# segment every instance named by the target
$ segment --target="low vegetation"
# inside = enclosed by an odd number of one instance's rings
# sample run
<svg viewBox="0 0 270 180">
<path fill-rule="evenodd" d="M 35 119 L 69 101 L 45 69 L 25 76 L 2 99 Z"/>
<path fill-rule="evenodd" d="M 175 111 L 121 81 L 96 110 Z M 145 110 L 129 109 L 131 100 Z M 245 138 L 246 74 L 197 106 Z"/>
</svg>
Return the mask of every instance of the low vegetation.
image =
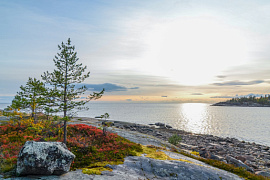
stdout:
<svg viewBox="0 0 270 180">
<path fill-rule="evenodd" d="M 181 142 L 182 139 L 180 135 L 175 134 L 173 135 L 170 137 L 169 136 L 168 142 L 174 145 L 176 145 L 180 142 Z"/>
<path fill-rule="evenodd" d="M 68 125 L 68 133 L 67 146 L 70 151 L 76 155 L 76 157 L 71 166 L 71 170 L 82 169 L 86 173 L 94 173 L 97 169 L 102 170 L 106 169 L 104 166 L 110 162 L 113 162 L 118 164 L 123 162 L 125 157 L 131 155 L 135 155 L 139 152 L 142 152 L 142 148 L 140 144 L 134 143 L 113 133 L 107 132 L 105 136 L 102 130 L 95 127 L 82 124 L 77 124 L 73 125 Z M 62 123 L 51 120 L 40 120 L 36 122 L 31 118 L 23 120 L 11 120 L 5 123 L 2 123 L 0 127 L 0 171 L 3 173 L 13 171 L 16 165 L 18 153 L 26 141 L 56 141 L 63 142 L 63 134 Z"/>
</svg>

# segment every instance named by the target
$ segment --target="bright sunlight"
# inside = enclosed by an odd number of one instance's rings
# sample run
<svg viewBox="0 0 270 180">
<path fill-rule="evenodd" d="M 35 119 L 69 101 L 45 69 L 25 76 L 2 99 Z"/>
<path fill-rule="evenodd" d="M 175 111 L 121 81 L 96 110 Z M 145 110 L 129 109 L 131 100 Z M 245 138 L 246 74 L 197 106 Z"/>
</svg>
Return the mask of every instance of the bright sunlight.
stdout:
<svg viewBox="0 0 270 180">
<path fill-rule="evenodd" d="M 146 56 L 142 63 L 144 67 L 142 67 L 144 70 L 152 75 L 160 76 L 164 76 L 175 82 L 184 85 L 201 85 L 209 83 L 221 72 L 231 67 L 247 63 L 248 59 L 248 52 L 250 48 L 248 45 L 248 40 L 243 31 L 234 28 L 222 23 L 218 22 L 214 19 L 204 18 L 182 18 L 169 22 L 163 23 L 156 27 L 154 31 L 149 32 L 146 38 L 147 39 L 147 43 L 150 48 L 146 53 Z"/>
</svg>

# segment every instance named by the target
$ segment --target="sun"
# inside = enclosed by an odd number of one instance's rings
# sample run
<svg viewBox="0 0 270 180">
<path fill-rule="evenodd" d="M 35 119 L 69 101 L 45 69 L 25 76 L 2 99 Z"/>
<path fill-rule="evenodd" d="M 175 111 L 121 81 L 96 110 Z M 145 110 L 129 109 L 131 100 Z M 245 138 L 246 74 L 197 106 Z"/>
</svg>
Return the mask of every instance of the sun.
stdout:
<svg viewBox="0 0 270 180">
<path fill-rule="evenodd" d="M 179 19 L 163 24 L 151 31 L 145 39 L 148 48 L 142 61 L 141 62 L 141 70 L 151 75 L 167 77 L 169 79 L 183 85 L 200 85 L 210 83 L 218 75 L 222 74 L 222 72 L 230 67 L 237 66 L 247 63 L 248 59 L 248 53 L 250 48 L 247 42 L 248 40 L 244 33 L 240 30 L 212 19 L 204 18 L 188 18 L 184 19 Z"/>
</svg>

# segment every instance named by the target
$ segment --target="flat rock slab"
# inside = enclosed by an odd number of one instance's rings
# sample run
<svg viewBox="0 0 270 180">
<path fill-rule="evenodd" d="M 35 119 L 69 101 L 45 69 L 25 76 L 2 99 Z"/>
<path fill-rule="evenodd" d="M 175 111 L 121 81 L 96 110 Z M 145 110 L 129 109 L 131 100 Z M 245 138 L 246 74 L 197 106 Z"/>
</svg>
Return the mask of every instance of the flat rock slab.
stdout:
<svg viewBox="0 0 270 180">
<path fill-rule="evenodd" d="M 159 160 L 148 158 L 143 156 L 129 157 L 125 158 L 124 164 L 115 167 L 112 172 L 104 173 L 104 175 L 98 176 L 96 175 L 92 178 L 95 180 L 106 180 L 104 179 L 117 180 L 121 179 L 123 180 L 127 179 L 131 180 L 146 179 L 154 179 L 167 180 L 180 179 L 187 180 L 191 179 L 198 180 L 213 179 L 211 180 L 229 179 L 233 179 L 235 180 L 242 179 L 237 176 L 228 172 L 214 168 L 213 167 L 201 164 L 197 164 L 194 162 L 190 162 L 171 160 Z"/>
</svg>

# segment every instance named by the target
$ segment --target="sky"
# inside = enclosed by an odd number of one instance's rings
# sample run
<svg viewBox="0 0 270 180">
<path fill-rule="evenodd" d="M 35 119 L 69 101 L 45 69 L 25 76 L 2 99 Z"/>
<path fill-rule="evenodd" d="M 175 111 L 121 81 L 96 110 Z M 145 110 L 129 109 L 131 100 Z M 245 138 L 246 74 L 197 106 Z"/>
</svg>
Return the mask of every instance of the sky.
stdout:
<svg viewBox="0 0 270 180">
<path fill-rule="evenodd" d="M 87 66 L 87 70 L 91 72 L 90 77 L 84 81 L 90 92 L 105 89 L 105 94 L 99 101 L 140 102 L 203 102 L 210 103 L 224 101 L 232 97 L 251 94 L 268 94 L 270 85 L 270 1 L 264 0 L 206 0 L 202 1 L 196 0 L 86 0 L 77 1 L 73 0 L 0 0 L 0 89 L 0 103 L 9 103 L 20 89 L 20 85 L 25 85 L 29 77 L 34 77 L 41 80 L 41 75 L 46 71 L 52 72 L 55 67 L 53 61 L 54 56 L 58 53 L 58 45 L 70 38 L 79 59 L 82 64 Z"/>
</svg>

